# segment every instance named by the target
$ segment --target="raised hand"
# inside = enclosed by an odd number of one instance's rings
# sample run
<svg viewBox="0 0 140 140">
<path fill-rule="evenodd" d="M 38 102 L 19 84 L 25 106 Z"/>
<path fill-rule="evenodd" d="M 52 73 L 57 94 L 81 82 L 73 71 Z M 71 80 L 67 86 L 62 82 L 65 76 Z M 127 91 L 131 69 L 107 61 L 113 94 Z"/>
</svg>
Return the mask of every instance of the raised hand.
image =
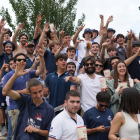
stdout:
<svg viewBox="0 0 140 140">
<path fill-rule="evenodd" d="M 4 18 L 3 17 L 0 21 L 0 27 L 3 27 L 6 23 Z"/>
<path fill-rule="evenodd" d="M 100 29 L 100 33 L 104 35 L 107 34 L 107 30 L 105 26 L 104 26 Z"/>
<path fill-rule="evenodd" d="M 74 77 L 72 77 L 71 73 L 70 76 L 66 77 L 65 81 L 67 82 L 70 81 L 75 81 L 77 79 Z"/>
<path fill-rule="evenodd" d="M 2 27 L 1 32 L 2 33 L 4 34 L 8 32 L 6 28 Z"/>
<path fill-rule="evenodd" d="M 116 35 L 113 35 L 111 39 L 111 40 L 113 43 L 116 39 Z"/>
<path fill-rule="evenodd" d="M 41 20 L 37 20 L 36 22 L 36 26 L 38 26 L 39 27 L 41 23 Z"/>
<path fill-rule="evenodd" d="M 109 17 L 107 21 L 108 22 L 114 21 L 113 20 L 113 16 L 112 15 L 110 16 Z"/>
<path fill-rule="evenodd" d="M 44 27 L 43 31 L 46 32 L 50 31 L 49 30 L 49 23 L 46 23 L 44 26 Z"/>
<path fill-rule="evenodd" d="M 105 41 L 102 45 L 102 47 L 107 49 L 108 47 L 108 45 Z"/>
<path fill-rule="evenodd" d="M 35 61 L 36 64 L 40 62 L 40 58 L 38 56 L 37 58 L 36 56 Z"/>
<path fill-rule="evenodd" d="M 23 27 L 24 27 L 24 23 L 21 23 L 20 25 L 19 23 L 18 30 L 24 30 Z"/>
<path fill-rule="evenodd" d="M 82 27 L 81 25 L 78 29 L 79 32 L 82 31 L 85 26 L 84 22 L 82 25 Z"/>
<path fill-rule="evenodd" d="M 41 17 L 41 15 L 37 15 L 37 19 L 39 22 L 42 18 Z"/>
<path fill-rule="evenodd" d="M 28 71 L 26 71 L 24 70 L 26 65 L 26 61 L 25 63 L 23 60 L 19 62 L 16 62 L 16 66 L 15 73 L 17 76 L 22 76 L 30 72 Z"/>
<path fill-rule="evenodd" d="M 44 51 L 40 48 L 38 51 L 38 56 L 39 54 L 40 58 L 44 58 Z"/>
<path fill-rule="evenodd" d="M 104 16 L 100 14 L 99 15 L 99 16 L 102 20 L 104 17 Z"/>
<path fill-rule="evenodd" d="M 53 29 L 53 33 L 56 34 L 56 24 L 55 27 L 51 28 Z"/>
<path fill-rule="evenodd" d="M 6 64 L 4 59 L 3 67 L 2 65 L 1 71 L 5 71 L 3 70 L 7 71 L 8 70 L 5 70 L 9 68 L 9 64 Z"/>
<path fill-rule="evenodd" d="M 81 43 L 79 42 L 84 41 L 83 39 L 79 39 L 78 41 L 77 39 L 77 43 Z"/>
<path fill-rule="evenodd" d="M 63 36 L 64 34 L 64 29 L 62 29 L 62 30 L 59 34 L 59 36 Z"/>
</svg>

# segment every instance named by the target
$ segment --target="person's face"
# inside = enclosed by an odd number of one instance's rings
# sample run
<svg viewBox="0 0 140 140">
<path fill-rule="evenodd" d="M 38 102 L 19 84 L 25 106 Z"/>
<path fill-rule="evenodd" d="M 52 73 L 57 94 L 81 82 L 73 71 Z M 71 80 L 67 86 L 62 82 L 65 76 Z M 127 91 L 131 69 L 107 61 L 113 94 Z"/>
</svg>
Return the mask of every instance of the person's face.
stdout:
<svg viewBox="0 0 140 140">
<path fill-rule="evenodd" d="M 26 65 L 26 59 L 23 55 L 19 55 L 16 59 L 16 65 L 18 61 L 19 62 L 24 62 L 23 65 L 24 68 Z"/>
<path fill-rule="evenodd" d="M 89 32 L 87 32 L 84 34 L 85 38 L 86 39 L 90 39 L 91 37 L 91 33 Z"/>
<path fill-rule="evenodd" d="M 103 111 L 105 111 L 107 106 L 107 103 L 105 102 L 98 102 L 97 100 L 97 106 L 98 110 Z"/>
<path fill-rule="evenodd" d="M 108 51 L 108 54 L 111 59 L 112 56 L 116 56 L 117 51 L 113 50 L 109 50 L 111 51 Z"/>
<path fill-rule="evenodd" d="M 122 76 L 124 76 L 126 72 L 126 67 L 124 63 L 119 63 L 117 66 L 117 70 L 119 75 Z"/>
<path fill-rule="evenodd" d="M 97 54 L 99 50 L 99 48 L 98 44 L 93 44 L 92 43 L 91 48 L 90 50 L 92 54 Z"/>
<path fill-rule="evenodd" d="M 123 45 L 124 41 L 124 38 L 120 36 L 120 37 L 117 38 L 117 42 L 120 46 Z"/>
<path fill-rule="evenodd" d="M 34 52 L 34 46 L 32 45 L 30 45 L 26 47 L 27 54 L 33 54 Z"/>
<path fill-rule="evenodd" d="M 85 70 L 86 73 L 89 74 L 93 74 L 95 71 L 95 64 L 90 60 L 86 62 L 84 66 Z"/>
<path fill-rule="evenodd" d="M 77 97 L 70 96 L 67 102 L 65 99 L 66 106 L 66 110 L 71 114 L 76 114 L 78 111 L 80 107 L 80 97 L 77 96 Z"/>
<path fill-rule="evenodd" d="M 67 35 L 69 36 L 64 36 L 63 41 L 68 43 L 68 45 L 70 45 L 71 37 L 72 36 Z"/>
<path fill-rule="evenodd" d="M 31 87 L 30 89 L 32 98 L 34 102 L 39 103 L 43 100 L 43 89 L 42 85 L 38 85 L 38 86 Z"/>
<path fill-rule="evenodd" d="M 11 60 L 9 63 L 10 68 L 13 70 L 15 69 L 15 64 L 14 60 Z"/>
<path fill-rule="evenodd" d="M 5 47 L 5 52 L 7 55 L 11 55 L 13 48 L 11 44 L 6 44 Z"/>
<path fill-rule="evenodd" d="M 54 49 L 55 53 L 60 47 L 60 44 L 55 44 L 54 47 L 51 48 Z"/>
<path fill-rule="evenodd" d="M 103 69 L 104 68 L 102 63 L 97 61 L 95 63 L 95 73 L 101 73 L 101 72 Z"/>
<path fill-rule="evenodd" d="M 4 41 L 10 41 L 10 37 L 9 34 L 4 34 Z"/>
<path fill-rule="evenodd" d="M 74 65 L 67 65 L 67 70 L 69 74 L 74 75 L 75 71 L 76 70 Z"/>
<path fill-rule="evenodd" d="M 132 49 L 133 54 L 136 54 L 138 50 L 140 47 L 139 45 L 134 45 Z"/>
<path fill-rule="evenodd" d="M 76 53 L 75 54 L 75 50 L 68 50 L 67 54 L 68 56 L 68 58 L 73 59 L 73 57 L 74 57 Z"/>
<path fill-rule="evenodd" d="M 27 37 L 24 35 L 20 37 L 20 40 L 19 40 L 22 45 L 25 45 L 27 42 Z"/>
<path fill-rule="evenodd" d="M 92 32 L 93 37 L 91 37 L 95 39 L 97 36 L 97 32 L 92 31 L 94 32 Z"/>
<path fill-rule="evenodd" d="M 44 46 L 47 46 L 47 40 L 48 39 L 44 38 L 43 43 Z"/>
<path fill-rule="evenodd" d="M 111 45 L 111 41 L 108 37 L 105 41 L 108 45 L 109 47 Z"/>
<path fill-rule="evenodd" d="M 66 69 L 67 61 L 67 59 L 61 58 L 60 57 L 56 63 L 57 67 L 61 69 Z"/>
<path fill-rule="evenodd" d="M 116 64 L 119 60 L 117 59 L 113 59 L 111 62 L 112 69 L 114 69 L 114 68 Z"/>
<path fill-rule="evenodd" d="M 54 38 L 54 33 L 52 32 L 50 32 L 50 37 L 53 38 Z"/>
<path fill-rule="evenodd" d="M 114 32 L 113 31 L 109 31 L 108 33 L 108 37 L 112 38 L 111 37 L 113 36 Z"/>
</svg>

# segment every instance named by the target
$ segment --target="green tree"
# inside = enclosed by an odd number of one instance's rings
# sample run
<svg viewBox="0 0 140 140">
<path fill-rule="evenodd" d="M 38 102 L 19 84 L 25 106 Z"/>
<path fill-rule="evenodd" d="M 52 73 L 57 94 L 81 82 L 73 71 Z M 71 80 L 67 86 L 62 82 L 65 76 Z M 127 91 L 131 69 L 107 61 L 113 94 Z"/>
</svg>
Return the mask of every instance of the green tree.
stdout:
<svg viewBox="0 0 140 140">
<path fill-rule="evenodd" d="M 37 19 L 37 15 L 39 14 L 43 16 L 44 14 L 44 17 L 41 22 L 41 28 L 43 29 L 44 24 L 45 22 L 54 23 L 55 26 L 56 24 L 57 32 L 58 34 L 63 28 L 64 30 L 64 31 L 73 35 L 77 29 L 82 23 L 85 19 L 85 14 L 83 13 L 82 12 L 81 19 L 78 20 L 77 25 L 74 24 L 76 17 L 76 10 L 75 5 L 76 5 L 78 0 L 9 0 L 10 5 L 11 4 L 14 14 L 15 12 L 16 21 L 12 22 L 12 18 L 9 13 L 7 8 L 1 7 L 0 11 L 0 15 L 1 15 L 12 29 L 14 32 L 20 22 L 25 24 L 24 28 L 25 30 L 21 32 L 25 32 L 29 36 L 29 40 L 32 40 L 33 38 L 34 30 L 36 25 L 35 23 Z"/>
</svg>

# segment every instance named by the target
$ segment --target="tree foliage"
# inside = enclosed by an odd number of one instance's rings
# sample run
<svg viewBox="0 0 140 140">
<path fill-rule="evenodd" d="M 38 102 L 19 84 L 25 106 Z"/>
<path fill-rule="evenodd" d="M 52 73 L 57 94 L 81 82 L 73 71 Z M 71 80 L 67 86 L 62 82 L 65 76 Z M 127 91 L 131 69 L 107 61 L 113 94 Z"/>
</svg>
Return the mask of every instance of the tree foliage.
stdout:
<svg viewBox="0 0 140 140">
<path fill-rule="evenodd" d="M 26 32 L 24 33 L 28 34 L 30 40 L 34 39 L 33 38 L 33 35 L 36 24 L 35 23 L 37 19 L 37 15 L 39 14 L 43 16 L 44 14 L 44 18 L 42 19 L 41 26 L 42 30 L 45 22 L 54 23 L 55 26 L 56 24 L 57 32 L 58 34 L 63 28 L 64 30 L 64 31 L 73 35 L 78 27 L 79 26 L 80 26 L 85 19 L 85 14 L 82 13 L 81 18 L 80 20 L 79 18 L 77 25 L 75 25 L 76 14 L 76 10 L 75 5 L 76 5 L 78 0 L 9 0 L 10 5 L 11 4 L 14 14 L 15 12 L 16 21 L 12 22 L 12 18 L 9 13 L 7 7 L 6 10 L 3 6 L 0 10 L 0 15 L 5 18 L 6 21 L 13 31 L 15 31 L 20 22 L 25 24 L 24 29 L 26 29 L 22 32 Z"/>
</svg>

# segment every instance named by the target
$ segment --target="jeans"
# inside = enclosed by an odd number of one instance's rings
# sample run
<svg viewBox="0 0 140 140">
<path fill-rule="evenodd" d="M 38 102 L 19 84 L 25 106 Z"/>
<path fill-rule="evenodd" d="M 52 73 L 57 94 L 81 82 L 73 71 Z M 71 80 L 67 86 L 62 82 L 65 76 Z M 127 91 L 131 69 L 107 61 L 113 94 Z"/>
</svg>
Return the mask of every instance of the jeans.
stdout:
<svg viewBox="0 0 140 140">
<path fill-rule="evenodd" d="M 11 140 L 12 136 L 12 131 L 11 120 L 8 113 L 9 107 L 8 105 L 6 111 L 6 112 L 8 119 L 8 127 L 7 140 Z"/>
</svg>

